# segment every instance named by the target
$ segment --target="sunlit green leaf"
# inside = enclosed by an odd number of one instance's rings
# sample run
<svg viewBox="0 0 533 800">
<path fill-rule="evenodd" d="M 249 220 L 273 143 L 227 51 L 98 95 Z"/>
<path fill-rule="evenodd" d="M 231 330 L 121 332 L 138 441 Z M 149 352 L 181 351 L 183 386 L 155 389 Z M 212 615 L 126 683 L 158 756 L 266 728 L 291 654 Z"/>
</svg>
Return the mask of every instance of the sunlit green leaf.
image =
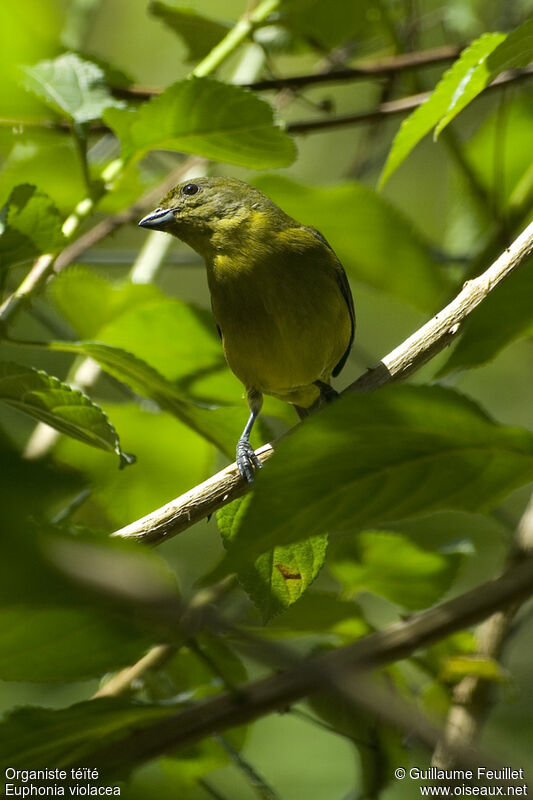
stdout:
<svg viewBox="0 0 533 800">
<path fill-rule="evenodd" d="M 23 184 L 13 189 L 6 203 L 0 211 L 0 271 L 13 264 L 33 258 L 41 254 L 58 251 L 66 241 L 61 229 L 62 223 L 58 210 L 49 197 L 34 186 Z"/>
<path fill-rule="evenodd" d="M 98 342 L 84 342 L 78 343 L 56 342 L 50 344 L 51 349 L 81 354 L 92 358 L 107 372 L 125 383 L 138 393 L 156 401 L 160 407 L 173 415 L 228 455 L 233 456 L 237 440 L 242 429 L 242 414 L 238 409 L 228 408 L 208 408 L 197 405 L 187 400 L 177 387 L 165 378 L 147 363 L 127 351 Z"/>
<path fill-rule="evenodd" d="M 303 186 L 277 176 L 266 176 L 255 180 L 256 185 L 291 215 L 303 223 L 318 228 L 334 249 L 350 276 L 369 285 L 392 294 L 423 309 L 432 309 L 442 296 L 446 282 L 440 267 L 430 253 L 429 245 L 408 220 L 387 201 L 366 186 L 355 182 L 332 187 Z M 395 256 L 391 259 L 391 246 Z"/>
<path fill-rule="evenodd" d="M 99 406 L 79 391 L 42 371 L 12 362 L 0 362 L 0 400 L 10 406 L 52 427 L 69 436 L 96 447 L 118 454 L 122 465 L 129 462 L 130 457 L 121 450 L 118 435 L 106 415 Z"/>
<path fill-rule="evenodd" d="M 486 87 L 491 80 L 505 70 L 523 67 L 529 64 L 533 59 L 533 21 L 532 19 L 507 35 L 495 49 L 490 52 L 486 58 L 481 57 L 479 63 L 466 73 L 455 90 L 445 114 L 440 121 L 435 130 L 436 137 L 447 124 Z"/>
<path fill-rule="evenodd" d="M 102 509 L 109 526 L 121 527 L 161 506 L 206 479 L 213 472 L 214 451 L 212 446 L 202 437 L 175 418 L 165 413 L 154 413 L 154 409 L 141 409 L 136 404 L 123 404 L 105 405 L 120 428 L 122 439 L 136 453 L 137 461 L 134 468 L 122 471 L 115 470 L 103 453 L 95 449 L 83 448 L 74 440 L 64 439 L 57 444 L 54 452 L 59 461 L 76 467 L 89 478 L 93 489 L 91 500 Z"/>
<path fill-rule="evenodd" d="M 86 123 L 101 118 L 103 110 L 111 106 L 120 107 L 125 105 L 112 97 L 106 84 L 103 70 L 94 63 L 84 60 L 74 53 L 66 53 L 54 59 L 41 61 L 35 65 L 22 67 L 25 87 L 34 93 L 50 108 L 77 123 Z"/>
<path fill-rule="evenodd" d="M 160 290 L 152 284 L 134 284 L 128 281 L 112 282 L 105 276 L 93 269 L 77 265 L 73 265 L 64 270 L 49 284 L 48 293 L 62 315 L 81 338 L 88 339 L 95 338 L 104 325 L 113 321 L 118 322 L 122 315 L 131 311 L 141 305 L 165 299 Z"/>
<path fill-rule="evenodd" d="M 464 50 L 459 58 L 444 75 L 428 99 L 403 121 L 395 138 L 380 180 L 380 185 L 383 185 L 416 145 L 457 103 L 463 92 L 463 87 L 473 82 L 479 91 L 484 87 L 486 78 L 485 61 L 505 38 L 505 34 L 488 33 L 483 35 Z M 481 79 L 476 81 L 478 74 Z"/>
<path fill-rule="evenodd" d="M 153 0 L 150 4 L 149 9 L 150 13 L 159 18 L 177 34 L 183 40 L 187 47 L 186 61 L 197 61 L 203 58 L 227 33 L 230 29 L 230 25 L 211 19 L 200 14 L 192 8 L 184 7 L 179 0 Z"/>
<path fill-rule="evenodd" d="M 369 591 L 386 598 L 410 610 L 424 608 L 436 602 L 450 587 L 463 560 L 459 553 L 445 554 L 422 549 L 402 535 L 383 531 L 364 531 L 344 547 L 330 566 L 331 570 L 343 586 L 345 592 L 352 594 L 362 591 Z"/>
<path fill-rule="evenodd" d="M 487 656 L 477 655 L 458 655 L 449 657 L 444 663 L 441 674 L 441 679 L 446 682 L 457 682 L 466 676 L 470 676 L 499 683 L 508 681 L 508 676 L 500 664 L 494 659 Z"/>
<path fill-rule="evenodd" d="M 263 554 L 251 565 L 245 565 L 237 571 L 239 581 L 261 613 L 265 621 L 286 609 L 298 600 L 317 576 L 325 560 L 327 547 L 327 535 L 323 534 L 294 544 L 274 548 L 271 552 Z M 233 537 L 238 528 L 239 520 L 250 500 L 249 496 L 235 502 L 217 512 L 217 521 L 225 546 L 229 549 Z"/>
<path fill-rule="evenodd" d="M 127 161 L 139 158 L 148 151 L 154 149 L 176 150 L 255 169 L 288 166 L 295 159 L 295 147 L 289 136 L 273 120 L 273 113 L 269 104 L 246 90 L 206 78 L 191 78 L 171 85 L 165 92 L 146 103 L 136 111 L 109 109 L 104 114 L 105 120 L 120 138 L 122 146 L 122 157 Z"/>
<path fill-rule="evenodd" d="M 279 443 L 274 457 L 256 477 L 256 487 L 233 539 L 228 562 L 240 565 L 276 546 L 323 533 L 348 532 L 443 509 L 484 510 L 495 505 L 513 489 L 533 479 L 533 435 L 527 430 L 500 426 L 491 420 L 476 404 L 454 391 L 439 387 L 400 386 L 383 389 L 376 393 L 345 396 L 305 423 Z"/>
</svg>

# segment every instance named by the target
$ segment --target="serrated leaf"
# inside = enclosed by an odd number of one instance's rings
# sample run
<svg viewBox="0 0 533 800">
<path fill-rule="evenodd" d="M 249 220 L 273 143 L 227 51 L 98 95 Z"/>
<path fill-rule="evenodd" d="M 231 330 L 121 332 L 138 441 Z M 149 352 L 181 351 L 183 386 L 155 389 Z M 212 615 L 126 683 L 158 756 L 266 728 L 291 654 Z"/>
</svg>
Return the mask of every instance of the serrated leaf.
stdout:
<svg viewBox="0 0 533 800">
<path fill-rule="evenodd" d="M 531 301 L 533 290 L 533 259 L 529 258 L 515 270 L 489 294 L 481 305 L 472 312 L 465 321 L 460 338 L 449 357 L 438 373 L 439 377 L 458 371 L 483 365 L 492 360 L 503 349 L 517 339 L 533 333 L 533 309 Z"/>
<path fill-rule="evenodd" d="M 228 455 L 233 456 L 237 440 L 242 429 L 242 415 L 239 410 L 230 408 L 208 408 L 197 405 L 187 400 L 182 393 L 151 366 L 131 353 L 115 347 L 98 342 L 88 342 L 72 343 L 59 341 L 48 344 L 51 349 L 81 354 L 91 357 L 107 372 L 128 385 L 138 393 L 156 401 L 161 408 L 172 414 Z"/>
<path fill-rule="evenodd" d="M 533 20 L 530 20 L 506 36 L 504 34 L 500 44 L 485 57 L 481 57 L 479 63 L 467 71 L 454 92 L 445 114 L 436 127 L 435 134 L 436 139 L 444 127 L 498 75 L 503 71 L 528 65 L 533 58 Z M 499 34 L 492 34 L 493 38 Z"/>
<path fill-rule="evenodd" d="M 111 616 L 87 609 L 70 609 L 66 607 L 50 608 L 26 607 L 8 607 L 0 609 L 0 679 L 10 681 L 48 682 L 53 681 L 77 681 L 97 677 L 108 671 L 118 669 L 138 660 L 149 647 L 151 643 L 148 637 L 140 635 L 135 628 L 115 619 Z"/>
<path fill-rule="evenodd" d="M 187 54 L 185 60 L 191 62 L 198 61 L 205 57 L 219 41 L 227 34 L 231 27 L 230 25 L 204 16 L 193 9 L 182 6 L 177 0 L 153 0 L 149 6 L 149 12 L 160 19 L 182 39 L 187 47 Z"/>
<path fill-rule="evenodd" d="M 274 547 L 323 533 L 355 531 L 443 509 L 479 511 L 493 507 L 512 490 L 533 479 L 533 434 L 526 430 L 501 426 L 490 419 L 479 406 L 457 392 L 440 387 L 398 386 L 389 387 L 368 395 L 346 395 L 310 419 L 279 443 L 275 456 L 256 477 L 255 491 L 241 519 L 226 560 L 226 568 L 234 568 Z"/>
<path fill-rule="evenodd" d="M 323 534 L 291 545 L 275 547 L 271 552 L 263 554 L 251 565 L 242 565 L 237 574 L 238 580 L 260 611 L 265 622 L 288 608 L 298 600 L 317 576 L 325 560 L 327 547 L 327 535 Z M 221 509 L 217 514 L 217 522 L 225 547 L 230 548 L 234 534 L 238 529 L 239 522 L 250 500 L 250 496 L 240 499 Z"/>
<path fill-rule="evenodd" d="M 96 447 L 119 454 L 121 465 L 131 462 L 131 458 L 121 450 L 118 435 L 106 415 L 99 406 L 82 393 L 43 371 L 11 362 L 0 361 L 0 401 L 52 427 L 69 436 Z"/>
<path fill-rule="evenodd" d="M 106 84 L 104 71 L 94 63 L 83 59 L 75 53 L 66 53 L 52 60 L 43 60 L 32 66 L 25 66 L 21 68 L 24 74 L 24 86 L 35 94 L 50 108 L 78 124 L 87 123 L 101 118 L 104 110 L 111 106 L 118 108 L 124 107 L 124 103 L 113 98 Z"/>
<path fill-rule="evenodd" d="M 21 184 L 13 189 L 6 203 L 0 211 L 0 272 L 15 263 L 34 258 L 44 253 L 55 252 L 63 246 L 66 240 L 62 232 L 62 221 L 58 210 L 50 198 L 36 187 L 28 184 Z"/>
<path fill-rule="evenodd" d="M 485 87 L 477 82 L 476 76 L 484 74 L 484 62 L 505 38 L 505 34 L 495 33 L 488 33 L 483 35 L 464 50 L 449 70 L 447 70 L 428 99 L 403 121 L 395 138 L 381 176 L 379 184 L 381 188 L 391 175 L 404 160 L 418 142 L 457 104 L 467 85 Z"/>
<path fill-rule="evenodd" d="M 433 309 L 442 297 L 446 282 L 443 272 L 432 256 L 428 244 L 403 214 L 373 190 L 356 182 L 331 187 L 303 186 L 282 177 L 269 175 L 256 179 L 255 184 L 292 216 L 301 222 L 317 228 L 327 238 L 350 276 L 375 288 L 388 292 L 424 310 Z M 391 260 L 391 246 L 395 257 Z"/>
<path fill-rule="evenodd" d="M 338 554 L 330 566 L 333 574 L 341 583 L 345 592 L 352 594 L 362 591 L 370 591 L 410 610 L 422 609 L 438 601 L 450 587 L 462 563 L 461 553 L 445 554 L 422 549 L 406 537 L 396 533 L 381 531 L 363 531 Z"/>
<path fill-rule="evenodd" d="M 161 94 L 141 106 L 137 111 L 109 109 L 104 113 L 104 119 L 121 140 L 123 158 L 126 162 L 139 158 L 152 149 L 175 150 L 254 169 L 287 166 L 295 159 L 295 145 L 289 136 L 278 126 L 274 124 L 272 109 L 269 104 L 246 90 L 207 78 L 190 78 L 171 85 Z"/>
</svg>

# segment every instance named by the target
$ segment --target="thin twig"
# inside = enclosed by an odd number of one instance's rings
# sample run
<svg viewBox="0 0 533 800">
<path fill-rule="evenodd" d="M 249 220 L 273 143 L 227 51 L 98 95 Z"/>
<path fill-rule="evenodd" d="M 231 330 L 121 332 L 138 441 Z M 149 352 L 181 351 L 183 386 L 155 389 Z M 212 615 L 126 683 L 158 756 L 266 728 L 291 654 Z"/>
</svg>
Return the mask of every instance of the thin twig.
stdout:
<svg viewBox="0 0 533 800">
<path fill-rule="evenodd" d="M 333 69 L 329 68 L 316 73 L 309 73 L 278 78 L 264 79 L 246 83 L 238 84 L 245 88 L 255 91 L 290 89 L 296 89 L 308 86 L 387 77 L 391 75 L 409 70 L 433 66 L 454 60 L 460 54 L 460 48 L 452 46 L 444 46 L 425 51 L 411 52 L 360 64 L 354 68 Z M 112 91 L 115 96 L 122 99 L 139 101 L 146 100 L 161 93 L 163 89 L 138 86 L 124 87 L 113 87 Z"/>
<path fill-rule="evenodd" d="M 287 124 L 286 129 L 290 134 L 306 134 L 324 130 L 349 126 L 374 121 L 383 117 L 388 117 L 406 113 L 415 109 L 426 101 L 432 93 L 428 91 L 383 103 L 373 110 L 360 112 L 352 114 L 310 120 L 296 121 Z M 503 73 L 484 89 L 483 93 L 493 90 L 505 85 L 528 79 L 533 75 L 533 66 L 520 70 L 511 71 Z"/>
<path fill-rule="evenodd" d="M 448 345 L 457 333 L 461 324 L 495 287 L 502 280 L 521 264 L 533 250 L 533 222 L 522 233 L 506 251 L 480 276 L 466 283 L 456 298 L 416 332 L 390 353 L 377 365 L 366 372 L 344 391 L 370 391 L 394 380 L 403 379 L 418 369 Z M 153 544 L 157 544 L 185 530 L 248 491 L 249 487 L 239 474 L 237 467 L 234 463 L 183 495 L 162 507 L 116 531 L 113 535 Z M 275 443 L 265 445 L 256 451 L 262 462 L 266 461 L 274 451 Z"/>
<path fill-rule="evenodd" d="M 175 653 L 177 649 L 176 645 L 165 644 L 152 647 L 144 656 L 131 666 L 124 669 L 117 673 L 108 681 L 101 686 L 93 696 L 93 699 L 111 696 L 119 696 L 131 691 L 135 688 L 135 683 L 141 679 L 147 671 L 159 669 L 166 664 Z"/>
</svg>

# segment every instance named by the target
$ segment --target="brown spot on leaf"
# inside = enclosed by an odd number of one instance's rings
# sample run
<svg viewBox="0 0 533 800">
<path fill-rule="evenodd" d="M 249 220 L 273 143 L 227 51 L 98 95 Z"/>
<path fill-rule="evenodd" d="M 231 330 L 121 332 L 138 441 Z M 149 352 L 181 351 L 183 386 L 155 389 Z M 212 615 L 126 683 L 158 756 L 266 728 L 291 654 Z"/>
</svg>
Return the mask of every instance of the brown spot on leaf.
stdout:
<svg viewBox="0 0 533 800">
<path fill-rule="evenodd" d="M 286 565 L 279 563 L 274 564 L 285 580 L 301 580 L 302 578 L 301 573 L 297 571 Z"/>
</svg>

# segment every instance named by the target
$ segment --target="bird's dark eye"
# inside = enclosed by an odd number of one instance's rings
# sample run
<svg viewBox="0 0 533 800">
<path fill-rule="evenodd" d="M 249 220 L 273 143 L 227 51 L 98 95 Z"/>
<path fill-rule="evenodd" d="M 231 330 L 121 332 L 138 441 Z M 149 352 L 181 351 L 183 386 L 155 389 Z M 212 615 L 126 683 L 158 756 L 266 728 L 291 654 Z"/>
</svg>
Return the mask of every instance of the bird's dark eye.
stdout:
<svg viewBox="0 0 533 800">
<path fill-rule="evenodd" d="M 181 189 L 181 193 L 184 195 L 189 196 L 195 195 L 199 190 L 200 187 L 197 184 L 193 183 L 188 183 Z"/>
</svg>

